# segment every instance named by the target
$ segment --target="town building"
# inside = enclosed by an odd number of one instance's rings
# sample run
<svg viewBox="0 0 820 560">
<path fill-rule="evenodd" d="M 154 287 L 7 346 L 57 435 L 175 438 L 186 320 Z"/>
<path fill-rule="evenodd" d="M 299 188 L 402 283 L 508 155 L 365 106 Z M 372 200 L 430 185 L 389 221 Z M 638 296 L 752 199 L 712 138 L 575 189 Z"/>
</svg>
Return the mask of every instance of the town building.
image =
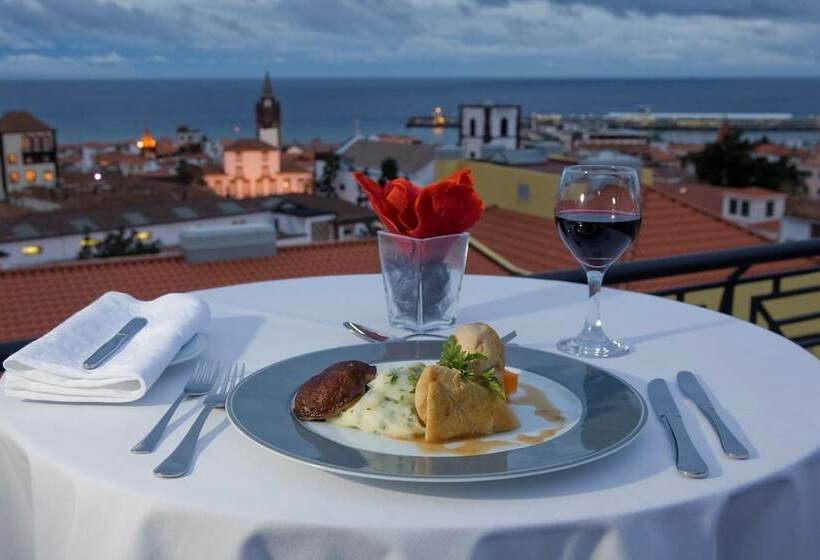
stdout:
<svg viewBox="0 0 820 560">
<path fill-rule="evenodd" d="M 354 204 L 366 204 L 366 198 L 353 177 L 353 172 L 361 172 L 378 181 L 382 178 L 382 165 L 388 160 L 393 160 L 397 168 L 397 176 L 405 178 L 419 185 L 426 185 L 433 181 L 436 156 L 435 148 L 431 144 L 385 141 L 379 141 L 372 137 L 366 138 L 358 134 L 351 137 L 336 150 L 335 154 L 338 159 L 338 168 L 333 176 L 329 178 L 331 188 L 335 197 Z M 324 180 L 328 158 L 315 160 L 315 176 L 318 182 Z"/>
<path fill-rule="evenodd" d="M 796 196 L 790 196 L 787 201 L 785 213 L 781 222 L 780 241 L 795 241 L 820 237 L 820 199 L 814 199 Z"/>
<path fill-rule="evenodd" d="M 519 105 L 499 105 L 486 103 L 482 105 L 460 105 L 459 110 L 460 117 L 459 134 L 459 145 L 463 151 L 463 157 L 470 159 L 481 159 L 483 148 L 490 146 L 499 146 L 510 150 L 514 150 L 520 147 L 520 137 L 519 122 L 521 110 Z"/>
<path fill-rule="evenodd" d="M 553 156 L 552 158 L 537 162 L 499 164 L 487 161 L 479 161 L 447 159 L 437 159 L 435 167 L 435 173 L 437 180 L 445 177 L 464 167 L 470 168 L 475 181 L 475 187 L 487 207 L 492 206 L 523 213 L 552 219 L 555 202 L 555 195 L 559 185 L 561 173 L 566 166 L 578 164 L 578 160 L 570 157 Z M 640 172 L 642 185 L 651 185 L 653 181 L 651 170 L 644 168 Z"/>
<path fill-rule="evenodd" d="M 204 140 L 204 135 L 200 130 L 190 127 L 187 125 L 179 125 L 176 130 L 176 146 L 182 149 L 199 148 L 202 144 Z"/>
<path fill-rule="evenodd" d="M 279 102 L 274 96 L 271 81 L 268 73 L 266 73 L 264 79 L 262 96 L 257 102 L 255 107 L 256 115 L 256 126 L 257 138 L 277 148 L 282 148 L 281 135 L 281 111 Z"/>
<path fill-rule="evenodd" d="M 375 215 L 368 209 L 337 200 L 328 200 L 310 195 L 296 194 L 262 199 L 226 200 L 213 196 L 188 200 L 168 200 L 68 209 L 14 216 L 0 220 L 0 269 L 18 268 L 76 259 L 81 248 L 89 243 L 93 245 L 99 242 L 109 233 L 121 228 L 127 232 L 134 231 L 142 241 L 159 241 L 164 249 L 180 246 L 180 237 L 191 230 L 226 230 L 238 225 L 265 226 L 273 228 L 277 235 L 277 246 L 290 246 L 337 240 L 347 240 L 370 236 L 375 222 Z"/>
<path fill-rule="evenodd" d="M 806 193 L 808 197 L 814 200 L 820 200 L 820 151 L 813 156 L 800 161 L 797 165 L 797 169 L 804 174 L 804 185 L 806 189 Z"/>
<path fill-rule="evenodd" d="M 715 186 L 701 183 L 676 183 L 672 184 L 658 183 L 658 189 L 692 206 L 754 231 L 760 235 L 772 240 L 780 239 L 781 221 L 784 217 L 787 195 L 776 191 L 754 186 L 739 188 Z"/>
<path fill-rule="evenodd" d="M 50 188 L 58 187 L 59 182 L 58 177 L 56 131 L 30 113 L 23 111 L 12 111 L 4 114 L 0 119 L 0 175 L 1 180 L 0 199 L 7 200 L 14 194 L 27 188 L 36 186 Z"/>
<path fill-rule="evenodd" d="M 281 141 L 280 105 L 273 95 L 269 77 L 266 73 L 262 96 L 256 105 L 257 138 L 239 139 L 226 144 L 223 149 L 222 168 L 207 171 L 203 176 L 204 181 L 213 192 L 220 196 L 239 199 L 261 197 L 293 193 L 309 193 L 312 189 L 312 173 L 302 165 L 284 156 Z"/>
<path fill-rule="evenodd" d="M 312 174 L 300 165 L 295 165 L 288 159 L 284 159 L 281 150 L 259 139 L 239 139 L 224 147 L 222 171 L 205 172 L 203 179 L 213 192 L 220 196 L 239 199 L 261 197 L 293 193 L 310 193 L 312 186 Z"/>
</svg>

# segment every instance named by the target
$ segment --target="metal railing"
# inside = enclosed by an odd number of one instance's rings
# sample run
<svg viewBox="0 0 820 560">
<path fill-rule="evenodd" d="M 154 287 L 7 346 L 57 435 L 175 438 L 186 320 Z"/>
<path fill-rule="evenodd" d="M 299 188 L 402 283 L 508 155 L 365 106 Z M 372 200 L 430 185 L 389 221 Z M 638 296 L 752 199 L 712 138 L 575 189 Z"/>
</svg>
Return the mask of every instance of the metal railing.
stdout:
<svg viewBox="0 0 820 560">
<path fill-rule="evenodd" d="M 808 240 L 683 255 L 615 264 L 607 272 L 605 279 L 607 284 L 618 284 L 715 270 L 732 269 L 725 279 L 713 282 L 687 285 L 651 292 L 659 296 L 674 296 L 677 301 L 685 301 L 687 294 L 713 289 L 722 289 L 718 310 L 724 313 L 734 314 L 736 289 L 740 285 L 771 281 L 772 285 L 770 292 L 751 296 L 748 320 L 756 324 L 761 317 L 768 329 L 785 336 L 782 327 L 820 319 L 820 298 L 817 298 L 817 309 L 794 315 L 775 318 L 765 304 L 773 301 L 816 293 L 820 294 L 820 282 L 812 286 L 789 289 L 782 289 L 782 279 L 820 272 L 820 238 Z M 793 259 L 806 258 L 816 261 L 798 269 L 748 276 L 743 276 L 753 265 Z M 529 277 L 584 283 L 587 279 L 581 269 L 534 274 Z M 806 348 L 820 345 L 820 332 L 789 337 Z"/>
</svg>

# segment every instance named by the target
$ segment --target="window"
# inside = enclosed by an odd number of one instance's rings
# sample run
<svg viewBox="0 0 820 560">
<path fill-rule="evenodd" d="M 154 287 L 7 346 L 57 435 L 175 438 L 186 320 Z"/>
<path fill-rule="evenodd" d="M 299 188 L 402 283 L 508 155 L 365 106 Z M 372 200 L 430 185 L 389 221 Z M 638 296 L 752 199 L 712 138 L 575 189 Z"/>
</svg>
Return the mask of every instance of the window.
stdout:
<svg viewBox="0 0 820 560">
<path fill-rule="evenodd" d="M 476 136 L 476 120 L 472 117 L 469 122 L 469 135 L 472 137 Z"/>
<path fill-rule="evenodd" d="M 738 201 L 735 199 L 730 199 L 729 202 L 729 214 L 732 215 L 736 215 L 737 213 Z"/>
<path fill-rule="evenodd" d="M 53 182 L 54 178 L 54 176 L 53 172 L 49 171 L 45 171 L 43 174 L 43 180 L 46 182 Z"/>
<path fill-rule="evenodd" d="M 285 179 L 282 181 L 282 185 L 283 191 L 288 192 L 290 189 L 290 181 L 289 179 Z"/>
<path fill-rule="evenodd" d="M 37 177 L 37 175 L 35 171 L 30 169 L 25 171 L 25 178 L 27 182 L 31 183 L 35 181 Z"/>
<path fill-rule="evenodd" d="M 506 117 L 501 119 L 500 124 L 500 134 L 503 138 L 504 137 L 508 136 L 508 120 Z"/>
<path fill-rule="evenodd" d="M 20 180 L 20 176 L 19 172 L 15 171 L 11 171 L 9 174 L 9 179 L 11 183 L 16 183 Z"/>
<path fill-rule="evenodd" d="M 9 164 L 15 164 L 18 162 L 18 158 L 17 154 L 11 153 L 7 155 L 7 160 Z"/>
<path fill-rule="evenodd" d="M 519 202 L 525 202 L 529 201 L 530 197 L 530 185 L 523 183 L 517 186 L 517 197 Z"/>
<path fill-rule="evenodd" d="M 38 245 L 28 245 L 21 248 L 21 253 L 26 256 L 33 256 L 38 255 L 42 253 L 42 247 Z"/>
<path fill-rule="evenodd" d="M 749 201 L 742 201 L 741 204 L 741 215 L 744 216 L 749 216 L 750 206 L 750 205 Z"/>
<path fill-rule="evenodd" d="M 770 217 L 774 215 L 775 205 L 774 201 L 767 201 L 766 204 L 766 209 L 765 213 L 767 217 Z"/>
</svg>

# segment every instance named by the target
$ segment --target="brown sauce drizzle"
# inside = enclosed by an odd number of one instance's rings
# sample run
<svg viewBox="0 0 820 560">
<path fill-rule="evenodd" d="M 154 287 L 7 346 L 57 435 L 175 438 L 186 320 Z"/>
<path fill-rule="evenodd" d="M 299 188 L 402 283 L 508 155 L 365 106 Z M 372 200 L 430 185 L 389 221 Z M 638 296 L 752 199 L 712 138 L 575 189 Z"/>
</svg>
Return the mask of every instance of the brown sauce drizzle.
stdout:
<svg viewBox="0 0 820 560">
<path fill-rule="evenodd" d="M 536 435 L 518 434 L 515 439 L 521 443 L 531 445 L 540 443 L 552 437 L 558 432 L 558 428 L 552 428 L 543 430 Z"/>
<path fill-rule="evenodd" d="M 416 444 L 419 450 L 430 453 L 443 453 L 462 456 L 475 455 L 481 454 L 501 447 L 516 446 L 515 442 L 503 440 L 486 440 L 477 438 L 460 441 L 457 445 L 450 447 L 447 445 L 452 445 L 452 442 L 436 443 L 429 443 L 422 441 L 417 441 Z"/>
<path fill-rule="evenodd" d="M 508 402 L 518 405 L 531 406 L 535 408 L 535 414 L 551 422 L 559 423 L 566 420 L 560 410 L 551 403 L 543 391 L 531 385 L 522 383 L 518 386 L 525 394 L 513 398 Z"/>
</svg>

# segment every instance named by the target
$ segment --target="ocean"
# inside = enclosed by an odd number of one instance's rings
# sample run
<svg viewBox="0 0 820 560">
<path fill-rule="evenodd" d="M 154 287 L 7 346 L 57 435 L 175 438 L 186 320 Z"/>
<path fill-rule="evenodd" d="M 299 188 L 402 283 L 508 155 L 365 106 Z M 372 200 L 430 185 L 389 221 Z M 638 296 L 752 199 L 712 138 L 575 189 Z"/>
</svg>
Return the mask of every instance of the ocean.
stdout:
<svg viewBox="0 0 820 560">
<path fill-rule="evenodd" d="M 447 114 L 455 114 L 459 104 L 489 102 L 521 104 L 524 116 L 532 112 L 573 114 L 633 111 L 647 104 L 657 111 L 706 112 L 787 112 L 800 116 L 820 113 L 820 78 L 722 79 L 306 79 L 273 79 L 274 91 L 282 105 L 284 142 L 304 141 L 316 138 L 339 142 L 353 133 L 357 126 L 363 133 L 410 133 L 428 141 L 449 142 L 455 138 L 452 130 L 439 137 L 427 129 L 404 129 L 407 116 L 429 114 L 434 106 L 441 105 Z M 98 80 L 48 80 L 0 81 L 0 114 L 8 110 L 28 110 L 57 129 L 59 143 L 136 138 L 146 126 L 156 135 L 172 135 L 177 125 L 184 124 L 200 129 L 210 138 L 241 137 L 254 135 L 254 104 L 261 92 L 262 79 Z M 791 133 L 779 139 L 820 141 L 817 133 Z M 699 133 L 679 136 L 680 140 L 709 138 Z"/>
</svg>

